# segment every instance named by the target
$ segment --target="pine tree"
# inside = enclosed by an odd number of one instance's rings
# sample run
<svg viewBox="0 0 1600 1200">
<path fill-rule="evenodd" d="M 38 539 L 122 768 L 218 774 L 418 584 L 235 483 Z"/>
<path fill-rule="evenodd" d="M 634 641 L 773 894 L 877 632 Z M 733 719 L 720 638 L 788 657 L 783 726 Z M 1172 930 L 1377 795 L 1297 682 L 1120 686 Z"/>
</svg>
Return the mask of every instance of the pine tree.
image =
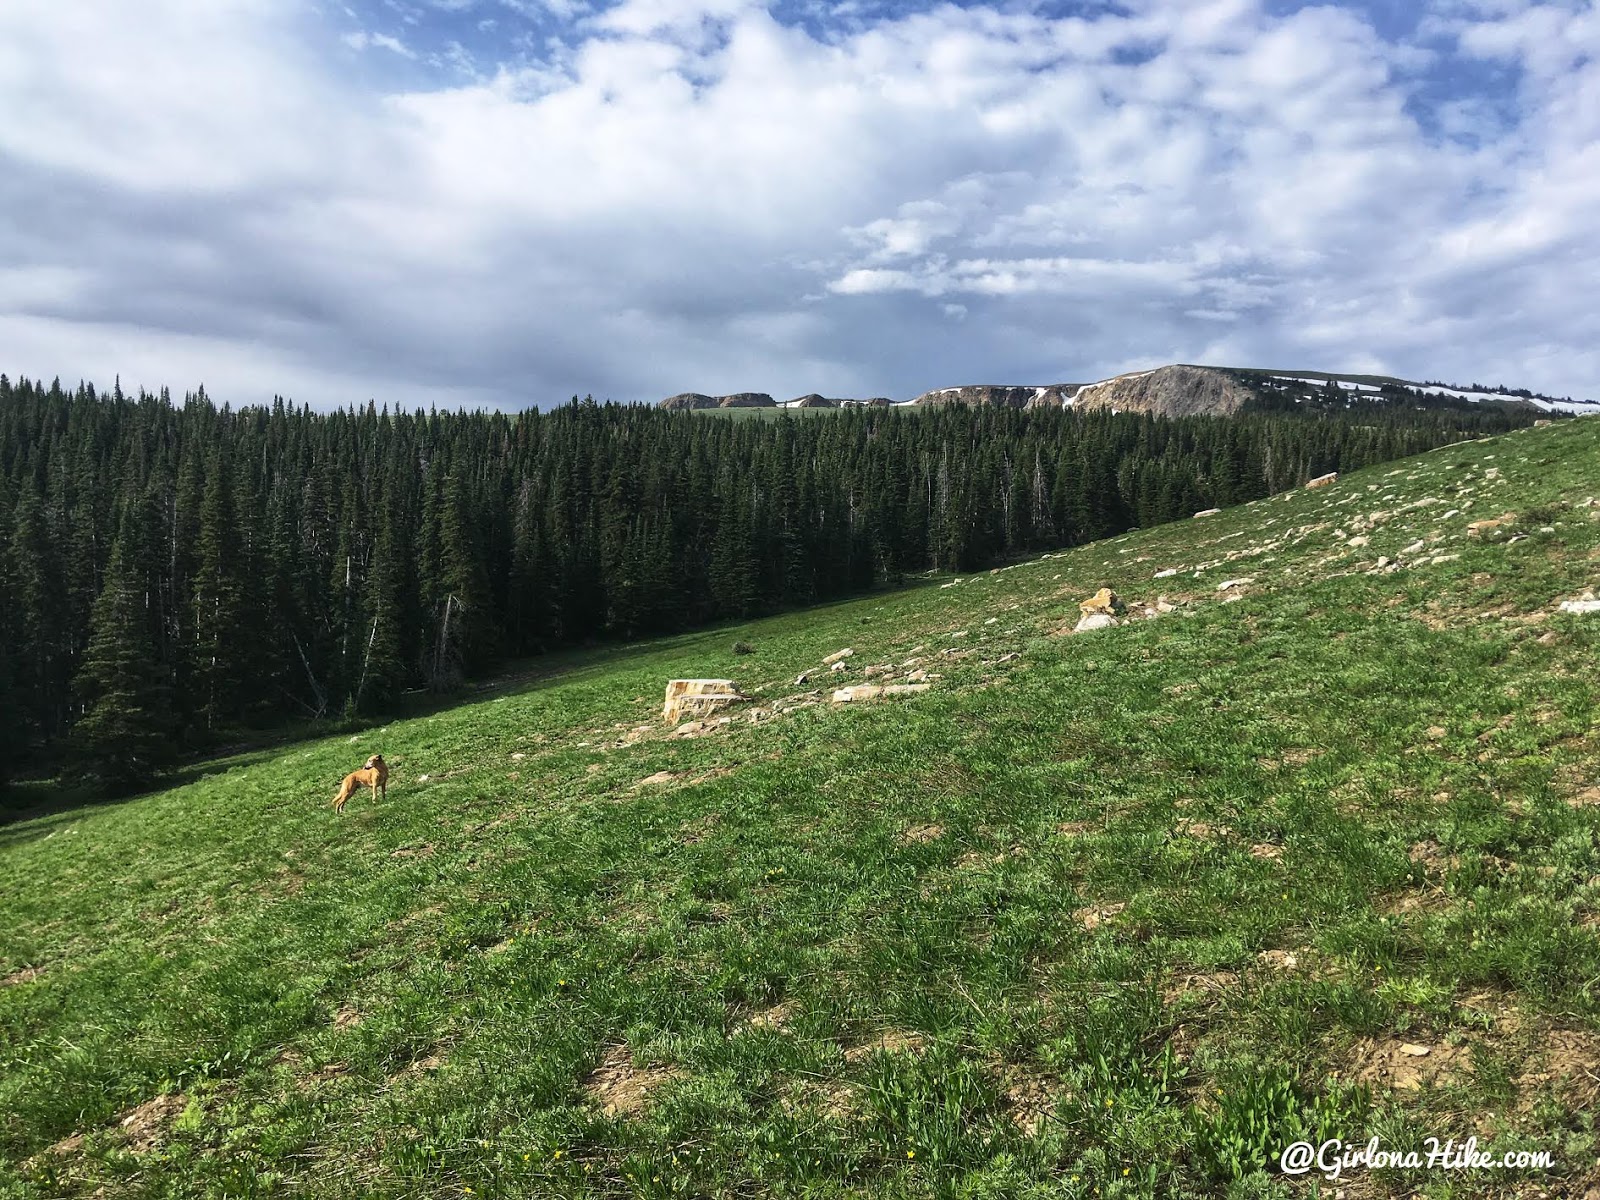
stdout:
<svg viewBox="0 0 1600 1200">
<path fill-rule="evenodd" d="M 163 670 L 155 660 L 147 588 L 126 565 L 120 538 L 113 546 L 101 592 L 92 609 L 89 645 L 74 685 L 85 709 L 74 731 L 75 766 L 87 778 L 107 793 L 118 794 L 149 782 L 158 766 L 167 760 L 171 728 L 170 697 Z"/>
</svg>

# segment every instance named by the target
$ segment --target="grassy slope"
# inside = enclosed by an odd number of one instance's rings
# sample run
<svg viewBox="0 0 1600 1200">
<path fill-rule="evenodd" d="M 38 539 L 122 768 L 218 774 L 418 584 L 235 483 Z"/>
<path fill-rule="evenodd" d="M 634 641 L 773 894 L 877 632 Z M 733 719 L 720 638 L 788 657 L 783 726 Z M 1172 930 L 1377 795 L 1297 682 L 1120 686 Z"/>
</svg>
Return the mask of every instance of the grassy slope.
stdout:
<svg viewBox="0 0 1600 1200">
<path fill-rule="evenodd" d="M 0 1194 L 302 1195 L 1123 1195 L 1306 1194 L 1259 1164 L 1304 1130 L 1411 1149 L 1428 1133 L 1555 1152 L 1557 1178 L 1577 1190 L 1595 1162 L 1600 793 L 1594 669 L 1600 619 L 1553 612 L 1600 574 L 1600 421 L 1578 422 L 1460 446 L 1308 491 L 967 579 L 596 656 L 441 715 L 228 764 L 191 785 L 124 804 L 0 828 Z M 769 700 L 794 693 L 794 674 L 848 644 L 858 666 L 920 658 L 936 689 L 897 703 L 808 707 L 703 737 L 616 743 L 655 715 L 667 677 L 731 675 Z M 1178 613 L 1090 635 L 1059 636 L 1082 597 L 1106 582 L 1131 599 L 1178 599 Z M 1351 1194 L 1513 1195 L 1530 1177 L 1417 1172 L 1359 1177 Z M 399 761 L 386 805 L 361 797 L 340 820 L 326 806 L 339 777 L 377 748 Z M 1511 508 L 1529 538 L 1481 545 L 1463 526 Z M 1455 561 L 1365 574 L 1421 537 Z"/>
</svg>

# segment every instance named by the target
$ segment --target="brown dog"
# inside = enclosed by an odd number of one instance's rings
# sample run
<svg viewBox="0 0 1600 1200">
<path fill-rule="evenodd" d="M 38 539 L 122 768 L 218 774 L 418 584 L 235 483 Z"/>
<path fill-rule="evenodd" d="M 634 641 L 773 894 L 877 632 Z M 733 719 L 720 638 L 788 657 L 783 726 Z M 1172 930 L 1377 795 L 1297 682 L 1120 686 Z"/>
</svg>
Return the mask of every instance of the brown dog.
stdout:
<svg viewBox="0 0 1600 1200">
<path fill-rule="evenodd" d="M 375 795 L 386 799 L 386 787 L 388 775 L 388 768 L 381 754 L 376 754 L 368 759 L 364 767 L 346 776 L 333 802 L 333 807 L 336 812 L 342 812 L 347 802 L 360 787 L 365 786 L 371 789 Z"/>
</svg>

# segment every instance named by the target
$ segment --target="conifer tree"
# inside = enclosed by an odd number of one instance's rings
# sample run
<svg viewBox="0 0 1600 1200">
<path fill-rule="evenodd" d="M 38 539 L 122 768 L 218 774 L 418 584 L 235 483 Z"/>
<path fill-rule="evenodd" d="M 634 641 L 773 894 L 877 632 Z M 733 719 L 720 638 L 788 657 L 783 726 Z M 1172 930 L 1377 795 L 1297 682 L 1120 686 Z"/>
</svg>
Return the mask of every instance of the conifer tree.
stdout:
<svg viewBox="0 0 1600 1200">
<path fill-rule="evenodd" d="M 170 696 L 162 669 L 155 659 L 146 586 L 128 566 L 119 539 L 113 546 L 100 594 L 92 609 L 89 644 L 74 687 L 85 709 L 74 730 L 75 766 L 82 775 L 108 793 L 115 794 L 146 784 L 168 756 L 171 727 Z"/>
</svg>

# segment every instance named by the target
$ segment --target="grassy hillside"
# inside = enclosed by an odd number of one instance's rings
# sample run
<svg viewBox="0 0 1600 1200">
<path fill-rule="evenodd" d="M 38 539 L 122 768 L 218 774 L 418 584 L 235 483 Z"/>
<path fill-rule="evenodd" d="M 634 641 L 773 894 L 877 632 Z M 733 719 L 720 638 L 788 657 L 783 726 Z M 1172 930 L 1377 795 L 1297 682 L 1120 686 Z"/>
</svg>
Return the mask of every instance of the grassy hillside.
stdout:
<svg viewBox="0 0 1600 1200">
<path fill-rule="evenodd" d="M 1600 746 L 1595 685 L 1600 619 L 1555 609 L 1600 578 L 1600 421 L 1576 421 L 1431 453 L 1306 491 L 966 579 L 557 664 L 442 715 L 224 763 L 184 788 L 0 828 L 0 1195 L 625 1196 L 1303 1196 L 1310 1186 L 1265 1169 L 1290 1140 L 1329 1137 L 1411 1151 L 1430 1135 L 1553 1154 L 1551 1171 L 1352 1171 L 1350 1196 L 1583 1195 L 1600 1155 L 1592 1111 L 1600 1077 Z M 760 699 L 702 736 L 671 737 L 658 719 L 664 681 L 680 676 L 731 676 Z M 835 707 L 806 695 L 884 664 L 937 676 L 927 694 Z M 1102 586 L 1176 612 L 1076 636 L 1077 602 Z M 396 764 L 386 804 L 362 796 L 339 818 L 327 806 L 340 777 L 378 749 Z M 1509 512 L 1517 519 L 1479 539 L 1466 523 Z M 856 650 L 843 677 L 817 666 L 844 646 Z"/>
</svg>

